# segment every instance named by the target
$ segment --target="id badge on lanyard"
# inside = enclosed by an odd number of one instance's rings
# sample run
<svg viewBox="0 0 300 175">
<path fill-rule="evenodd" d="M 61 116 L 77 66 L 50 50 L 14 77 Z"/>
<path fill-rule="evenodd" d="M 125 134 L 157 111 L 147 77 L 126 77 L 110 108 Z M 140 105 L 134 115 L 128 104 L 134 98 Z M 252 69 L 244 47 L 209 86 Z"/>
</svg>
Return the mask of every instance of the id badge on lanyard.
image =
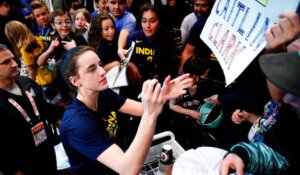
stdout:
<svg viewBox="0 0 300 175">
<path fill-rule="evenodd" d="M 31 128 L 32 133 L 34 140 L 36 146 L 38 146 L 42 143 L 47 140 L 46 132 L 45 131 L 45 127 L 43 123 L 44 122 L 39 122 L 39 123 Z"/>
<path fill-rule="evenodd" d="M 46 132 L 45 131 L 45 127 L 42 121 L 40 121 L 40 122 L 32 127 L 31 130 L 36 147 L 38 146 L 42 143 L 47 140 Z M 15 108 L 19 110 L 19 111 L 28 123 L 32 125 L 32 122 L 28 114 L 27 113 L 14 99 L 10 98 L 8 100 Z M 25 91 L 25 93 L 29 100 L 32 106 L 36 116 L 40 119 L 39 111 L 38 110 L 35 102 L 31 95 L 28 91 Z"/>
</svg>

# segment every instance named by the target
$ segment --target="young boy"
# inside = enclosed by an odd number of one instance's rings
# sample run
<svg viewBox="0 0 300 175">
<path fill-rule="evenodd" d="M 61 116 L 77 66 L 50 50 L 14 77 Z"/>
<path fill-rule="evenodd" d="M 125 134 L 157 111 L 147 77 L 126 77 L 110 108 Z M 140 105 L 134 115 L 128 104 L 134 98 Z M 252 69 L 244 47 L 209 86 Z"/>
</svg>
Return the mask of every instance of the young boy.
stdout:
<svg viewBox="0 0 300 175">
<path fill-rule="evenodd" d="M 186 61 L 184 66 L 183 71 L 190 74 L 193 80 L 193 86 L 187 89 L 187 93 L 175 99 L 170 100 L 169 105 L 170 109 L 177 113 L 174 113 L 173 127 L 176 138 L 181 144 L 185 149 L 195 148 L 203 144 L 208 144 L 203 142 L 203 138 L 199 134 L 200 129 L 197 124 L 195 120 L 200 120 L 201 116 L 198 109 L 204 102 L 205 98 L 217 92 L 222 92 L 225 86 L 224 83 L 209 79 L 208 75 L 210 68 L 209 63 L 204 59 L 202 59 L 195 55 Z"/>
<path fill-rule="evenodd" d="M 56 32 L 55 31 L 52 27 L 50 21 L 50 13 L 48 8 L 46 5 L 39 1 L 35 0 L 36 1 L 32 1 L 30 5 L 31 10 L 34 17 L 38 26 L 38 31 L 37 35 L 43 37 L 43 41 L 44 41 L 48 44 L 46 45 L 50 45 L 52 39 L 52 35 Z"/>
</svg>

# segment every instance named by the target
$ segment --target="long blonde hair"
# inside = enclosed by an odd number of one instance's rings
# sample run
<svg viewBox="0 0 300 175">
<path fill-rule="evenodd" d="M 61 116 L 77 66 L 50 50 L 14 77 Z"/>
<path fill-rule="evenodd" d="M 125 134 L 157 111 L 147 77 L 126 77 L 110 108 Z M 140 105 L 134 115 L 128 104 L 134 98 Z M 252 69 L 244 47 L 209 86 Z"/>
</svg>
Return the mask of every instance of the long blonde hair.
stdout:
<svg viewBox="0 0 300 175">
<path fill-rule="evenodd" d="M 43 47 L 39 45 L 37 40 L 36 38 L 26 25 L 18 21 L 12 20 L 5 25 L 5 33 L 8 39 L 13 46 L 16 54 L 19 58 L 21 56 L 20 53 L 20 49 L 23 47 L 25 51 L 31 53 L 36 49 L 41 47 Z"/>
</svg>

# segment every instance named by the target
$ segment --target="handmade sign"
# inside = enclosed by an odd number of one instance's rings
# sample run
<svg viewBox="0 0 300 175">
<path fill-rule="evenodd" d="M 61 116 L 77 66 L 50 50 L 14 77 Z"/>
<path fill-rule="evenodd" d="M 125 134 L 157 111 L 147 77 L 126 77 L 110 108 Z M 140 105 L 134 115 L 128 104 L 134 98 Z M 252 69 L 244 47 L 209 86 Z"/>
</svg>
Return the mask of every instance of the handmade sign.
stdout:
<svg viewBox="0 0 300 175">
<path fill-rule="evenodd" d="M 226 81 L 226 85 L 228 85 L 234 81 L 246 68 L 263 49 L 266 45 L 265 34 L 273 24 L 279 21 L 279 14 L 285 11 L 296 11 L 300 0 L 290 0 L 287 2 L 281 2 L 277 0 L 216 0 L 216 1 L 210 15 L 200 36 L 203 41 L 207 44 L 214 53 L 218 60 L 223 70 Z"/>
</svg>

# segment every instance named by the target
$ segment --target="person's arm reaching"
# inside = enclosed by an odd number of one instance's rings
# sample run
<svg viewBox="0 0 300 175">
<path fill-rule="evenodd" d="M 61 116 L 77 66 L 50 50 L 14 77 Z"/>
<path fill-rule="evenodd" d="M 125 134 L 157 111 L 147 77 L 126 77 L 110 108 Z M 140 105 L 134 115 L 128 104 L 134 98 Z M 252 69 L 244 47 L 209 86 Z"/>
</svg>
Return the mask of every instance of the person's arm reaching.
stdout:
<svg viewBox="0 0 300 175">
<path fill-rule="evenodd" d="M 188 109 L 174 103 L 175 99 L 171 99 L 173 100 L 170 100 L 169 104 L 169 108 L 174 111 L 178 113 L 183 114 L 187 116 L 189 116 L 197 120 L 200 120 L 201 115 L 198 111 L 190 109 Z"/>
<path fill-rule="evenodd" d="M 125 153 L 115 144 L 110 147 L 100 155 L 98 156 L 97 160 L 101 162 L 115 171 L 120 174 L 126 174 L 131 175 L 139 173 L 142 167 L 152 140 L 155 128 L 158 115 L 161 113 L 163 106 L 163 97 L 160 85 L 157 80 L 153 79 L 154 80 L 149 80 L 144 83 L 141 95 L 144 112 L 142 117 L 140 123 L 137 133 L 133 141 L 128 149 Z"/>
<path fill-rule="evenodd" d="M 185 88 L 191 87 L 193 82 L 192 78 L 189 77 L 189 74 L 185 74 L 171 80 L 171 78 L 170 76 L 166 77 L 165 81 L 164 81 L 162 89 L 163 97 L 163 103 L 166 103 L 168 100 L 179 97 L 181 95 L 185 94 L 186 92 Z M 141 116 L 143 113 L 143 108 L 141 103 L 137 101 L 135 101 L 131 99 L 127 99 L 123 105 L 119 110 L 119 112 L 125 113 L 128 114 L 135 116 Z"/>
<path fill-rule="evenodd" d="M 281 155 L 265 144 L 261 142 L 255 143 L 246 143 L 242 142 L 233 146 L 228 154 L 224 158 L 220 167 L 220 175 L 228 175 L 228 172 L 236 171 L 236 175 L 243 175 L 244 171 L 253 174 L 279 174 L 286 170 L 288 165 L 286 158 Z"/>
<path fill-rule="evenodd" d="M 183 68 L 184 64 L 190 57 L 194 55 L 194 52 L 196 48 L 197 47 L 192 45 L 188 43 L 186 44 L 184 49 L 180 60 L 180 64 L 178 73 L 179 73 L 183 72 Z"/>
<path fill-rule="evenodd" d="M 127 41 L 127 39 L 130 33 L 128 30 L 122 29 L 119 36 L 118 41 L 118 54 L 121 59 L 122 60 L 126 59 L 125 54 L 126 54 L 126 50 L 125 48 Z"/>
</svg>

